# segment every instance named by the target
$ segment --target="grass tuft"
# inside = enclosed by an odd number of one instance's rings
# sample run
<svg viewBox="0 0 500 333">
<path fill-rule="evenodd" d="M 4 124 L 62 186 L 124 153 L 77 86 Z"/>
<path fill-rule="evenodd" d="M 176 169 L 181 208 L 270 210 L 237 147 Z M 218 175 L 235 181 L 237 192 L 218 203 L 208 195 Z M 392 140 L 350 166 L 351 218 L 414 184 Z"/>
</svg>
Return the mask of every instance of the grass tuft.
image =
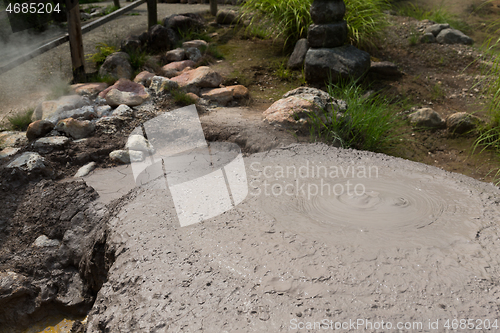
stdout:
<svg viewBox="0 0 500 333">
<path fill-rule="evenodd" d="M 30 123 L 31 123 L 31 119 L 34 111 L 33 107 L 24 111 L 18 113 L 13 116 L 7 118 L 11 126 L 12 130 L 22 131 L 26 130 Z"/>
<path fill-rule="evenodd" d="M 256 13 L 251 20 L 251 26 L 265 28 L 267 27 L 266 21 L 271 19 L 275 24 L 271 27 L 272 31 L 276 37 L 283 37 L 286 49 L 294 46 L 297 40 L 307 37 L 307 32 L 309 27 L 312 23 L 310 12 L 310 7 L 313 0 L 247 0 L 243 5 L 243 12 L 249 16 L 253 13 Z M 351 43 L 363 48 L 373 46 L 380 33 L 388 24 L 384 11 L 389 8 L 387 0 L 346 0 L 346 12 L 345 19 L 348 25 L 349 39 Z"/>
<path fill-rule="evenodd" d="M 337 113 L 325 119 L 332 118 L 332 123 L 325 123 L 318 117 L 314 115 L 311 118 L 311 135 L 318 136 L 323 139 L 330 142 L 339 142 L 343 148 L 351 148 L 379 152 L 384 152 L 395 146 L 400 136 L 399 132 L 402 125 L 402 120 L 397 119 L 393 110 L 389 105 L 389 101 L 376 92 L 367 97 L 365 95 L 365 91 L 355 80 L 341 82 L 335 85 L 331 83 L 328 86 L 328 92 L 333 98 L 344 100 L 347 104 L 347 110 L 343 113 Z"/>
<path fill-rule="evenodd" d="M 118 47 L 102 42 L 101 42 L 97 44 L 95 48 L 97 52 L 93 54 L 88 54 L 85 59 L 93 62 L 98 66 L 102 65 L 105 61 L 106 57 L 116 52 L 118 52 Z"/>
<path fill-rule="evenodd" d="M 187 106 L 190 105 L 195 104 L 195 103 L 194 99 L 187 95 L 187 93 L 179 89 L 178 89 L 171 91 L 171 92 L 174 102 L 183 106 Z"/>
</svg>

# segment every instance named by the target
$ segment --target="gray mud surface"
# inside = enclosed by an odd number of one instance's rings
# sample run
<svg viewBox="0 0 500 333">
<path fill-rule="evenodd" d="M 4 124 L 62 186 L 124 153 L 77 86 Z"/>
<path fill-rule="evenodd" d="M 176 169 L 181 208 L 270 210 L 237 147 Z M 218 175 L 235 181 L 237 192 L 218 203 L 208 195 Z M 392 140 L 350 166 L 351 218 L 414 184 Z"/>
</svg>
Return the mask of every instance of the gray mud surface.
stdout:
<svg viewBox="0 0 500 333">
<path fill-rule="evenodd" d="M 120 211 L 108 223 L 107 249 L 114 252 L 115 261 L 89 315 L 87 332 L 288 332 L 318 321 L 333 326 L 358 320 L 386 323 L 383 329 L 369 329 L 365 331 L 397 331 L 397 323 L 411 323 L 415 329 L 404 329 L 399 331 L 445 331 L 446 320 L 473 318 L 476 326 L 499 318 L 500 237 L 498 204 L 500 193 L 494 186 L 436 168 L 380 154 L 335 148 L 320 144 L 296 145 L 244 157 L 250 193 L 243 203 L 219 216 L 187 227 L 180 228 L 172 198 L 162 178 L 134 190 L 122 204 Z M 437 330 L 429 330 L 429 320 L 434 323 L 439 319 Z M 355 326 L 358 331 L 365 330 L 366 326 Z M 352 186 L 348 194 L 348 181 Z M 356 184 L 358 192 L 352 194 Z"/>
</svg>

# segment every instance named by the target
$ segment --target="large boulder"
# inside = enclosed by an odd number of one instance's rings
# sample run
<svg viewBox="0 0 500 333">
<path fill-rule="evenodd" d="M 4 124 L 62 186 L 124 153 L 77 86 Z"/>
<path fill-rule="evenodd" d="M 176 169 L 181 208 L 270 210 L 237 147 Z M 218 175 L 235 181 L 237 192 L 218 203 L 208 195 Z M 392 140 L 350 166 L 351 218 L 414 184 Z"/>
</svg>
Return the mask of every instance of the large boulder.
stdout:
<svg viewBox="0 0 500 333">
<path fill-rule="evenodd" d="M 310 82 L 324 82 L 331 77 L 333 84 L 342 78 L 358 78 L 365 74 L 370 69 L 370 55 L 366 52 L 362 51 L 351 45 L 347 45 L 336 48 L 309 49 L 306 55 L 305 64 L 305 70 L 306 80 Z"/>
<path fill-rule="evenodd" d="M 446 125 L 445 121 L 441 118 L 439 114 L 430 108 L 422 108 L 413 113 L 409 115 L 410 122 L 413 126 L 418 128 L 433 129 L 437 129 L 444 128 Z"/>
<path fill-rule="evenodd" d="M 147 71 L 142 71 L 135 77 L 133 81 L 136 83 L 143 85 L 145 87 L 149 87 L 151 83 L 151 79 L 156 75 L 152 73 Z"/>
<path fill-rule="evenodd" d="M 175 36 L 174 32 L 167 28 L 161 25 L 154 25 L 150 30 L 149 35 L 149 39 L 147 43 L 148 50 L 153 53 L 157 53 L 169 50 L 175 42 Z"/>
<path fill-rule="evenodd" d="M 233 10 L 220 10 L 217 12 L 216 21 L 217 23 L 223 25 L 227 25 L 234 24 L 238 23 L 239 19 L 239 13 Z"/>
<path fill-rule="evenodd" d="M 90 135 L 94 131 L 95 127 L 94 123 L 87 120 L 82 121 L 71 118 L 67 118 L 62 120 L 57 123 L 56 127 L 55 127 L 57 131 L 62 132 L 74 139 L 81 139 L 86 137 Z"/>
<path fill-rule="evenodd" d="M 150 89 L 156 93 L 160 93 L 164 91 L 169 91 L 177 89 L 179 87 L 177 82 L 171 80 L 162 76 L 154 76 L 151 81 L 151 84 Z"/>
<path fill-rule="evenodd" d="M 166 61 L 171 62 L 175 62 L 184 60 L 186 57 L 185 50 L 182 48 L 176 48 L 178 49 L 171 50 L 167 52 L 166 51 L 165 57 Z"/>
<path fill-rule="evenodd" d="M 56 115 L 63 112 L 80 108 L 87 105 L 90 105 L 90 101 L 86 98 L 78 95 L 70 95 L 61 97 L 57 100 L 45 101 L 39 104 L 36 108 L 32 116 L 32 121 L 46 119 L 53 115 Z"/>
<path fill-rule="evenodd" d="M 177 82 L 180 88 L 184 89 L 188 92 L 198 93 L 200 88 L 218 88 L 223 81 L 223 79 L 221 75 L 210 68 L 206 66 L 202 66 L 195 69 L 189 70 L 171 79 L 173 81 Z"/>
<path fill-rule="evenodd" d="M 45 159 L 37 153 L 31 152 L 25 152 L 8 164 L 7 167 L 9 169 L 19 169 L 26 172 L 39 171 L 43 172 L 48 170 L 48 169 L 45 163 Z"/>
<path fill-rule="evenodd" d="M 53 130 L 54 126 L 55 125 L 51 122 L 46 120 L 37 120 L 39 121 L 32 122 L 28 127 L 26 132 L 26 136 L 30 142 L 40 137 L 42 137 L 49 133 Z"/>
<path fill-rule="evenodd" d="M 0 149 L 8 148 L 19 147 L 26 145 L 28 142 L 27 135 L 26 137 L 26 132 L 8 131 L 3 131 L 5 132 L 0 132 Z"/>
<path fill-rule="evenodd" d="M 451 115 L 446 118 L 446 125 L 448 129 L 451 133 L 459 134 L 463 134 L 472 130 L 475 129 L 480 122 L 480 119 L 477 117 L 467 113 L 468 112 L 459 112 Z"/>
<path fill-rule="evenodd" d="M 313 48 L 335 48 L 341 46 L 346 42 L 347 38 L 347 24 L 346 20 L 341 22 L 326 24 L 314 24 L 310 25 L 308 32 L 308 38 L 309 46 Z"/>
<path fill-rule="evenodd" d="M 301 38 L 303 39 L 298 40 L 296 44 L 293 52 L 288 61 L 288 62 L 287 66 L 292 69 L 297 69 L 302 67 L 303 66 L 307 51 L 308 51 L 309 47 L 308 40 L 305 38 Z"/>
<path fill-rule="evenodd" d="M 139 36 L 134 35 L 130 35 L 121 41 L 121 45 L 120 50 L 126 52 L 134 52 L 140 51 L 141 47 L 142 49 L 142 44 L 143 44 Z"/>
<path fill-rule="evenodd" d="M 398 78 L 402 76 L 402 74 L 399 70 L 396 64 L 386 61 L 383 61 L 379 62 L 371 62 L 370 73 L 380 78 L 387 79 L 394 79 Z"/>
<path fill-rule="evenodd" d="M 437 36 L 436 39 L 438 43 L 443 44 L 460 44 L 471 45 L 473 44 L 473 40 L 469 37 L 460 31 L 459 30 L 448 28 L 450 29 L 445 29 L 440 32 Z"/>
<path fill-rule="evenodd" d="M 192 41 L 187 41 L 182 44 L 182 48 L 184 49 L 195 48 L 199 49 L 201 51 L 205 50 L 209 45 L 206 41 L 202 40 L 190 40 Z"/>
<path fill-rule="evenodd" d="M 201 15 L 192 13 L 186 13 L 182 14 L 175 14 L 164 19 L 163 24 L 164 26 L 173 30 L 177 34 L 190 30 L 195 30 L 200 29 L 205 25 L 205 21 Z"/>
<path fill-rule="evenodd" d="M 104 62 L 99 70 L 99 75 L 102 77 L 110 77 L 117 80 L 121 78 L 131 79 L 133 74 L 133 70 L 130 63 L 130 57 L 127 53 L 123 52 L 117 52 L 108 56 Z"/>
<path fill-rule="evenodd" d="M 97 82 L 95 83 L 82 83 L 71 85 L 71 88 L 76 94 L 84 96 L 95 96 L 105 89 L 109 86 L 107 83 L 103 82 Z"/>
<path fill-rule="evenodd" d="M 89 120 L 93 119 L 97 117 L 97 113 L 94 106 L 87 105 L 77 109 L 74 109 L 53 114 L 46 118 L 46 120 L 52 122 L 53 124 L 57 124 L 59 120 L 70 118 L 78 119 Z"/>
<path fill-rule="evenodd" d="M 149 96 L 145 89 L 143 85 L 126 79 L 119 79 L 114 85 L 109 87 L 98 95 L 105 99 L 109 106 L 117 106 L 123 104 L 130 106 L 136 106 L 142 104 Z"/>
<path fill-rule="evenodd" d="M 310 121 L 311 117 L 318 117 L 326 124 L 332 121 L 333 117 L 343 113 L 348 108 L 344 101 L 335 99 L 325 92 L 318 89 L 306 87 L 300 87 L 285 94 L 282 99 L 278 100 L 263 113 L 264 120 L 269 123 L 278 127 L 289 128 L 297 130 L 303 129 Z"/>
<path fill-rule="evenodd" d="M 64 147 L 69 141 L 70 139 L 64 136 L 52 136 L 48 137 L 40 138 L 34 142 L 33 147 L 39 152 L 43 153 L 47 153 L 52 151 L 56 149 L 60 149 Z"/>
<path fill-rule="evenodd" d="M 433 35 L 434 37 L 438 36 L 438 35 L 442 30 L 450 28 L 450 25 L 448 24 L 435 24 L 428 26 L 424 31 L 424 33 L 429 33 Z"/>
</svg>

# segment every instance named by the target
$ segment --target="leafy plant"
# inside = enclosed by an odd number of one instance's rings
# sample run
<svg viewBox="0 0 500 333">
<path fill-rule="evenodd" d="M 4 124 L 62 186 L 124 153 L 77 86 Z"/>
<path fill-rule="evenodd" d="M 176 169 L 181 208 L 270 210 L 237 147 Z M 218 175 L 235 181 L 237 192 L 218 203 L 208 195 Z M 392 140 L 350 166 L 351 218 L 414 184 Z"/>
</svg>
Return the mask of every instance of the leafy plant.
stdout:
<svg viewBox="0 0 500 333">
<path fill-rule="evenodd" d="M 395 113 L 389 105 L 389 100 L 376 93 L 372 93 L 369 97 L 364 96 L 365 92 L 356 80 L 344 81 L 337 84 L 328 83 L 328 92 L 333 98 L 344 100 L 347 104 L 347 110 L 343 112 L 334 111 L 333 114 L 325 114 L 325 117 L 311 116 L 311 135 L 316 135 L 328 141 L 335 141 L 340 142 L 341 146 L 345 148 L 352 148 L 380 152 L 384 151 L 392 147 L 400 136 L 398 132 L 402 126 L 402 121 L 395 117 Z M 332 120 L 328 122 L 323 121 L 322 118 Z"/>
<path fill-rule="evenodd" d="M 285 46 L 293 46 L 298 39 L 306 37 L 309 26 L 313 23 L 310 14 L 310 7 L 313 0 L 247 0 L 243 5 L 243 10 L 244 14 L 248 14 L 256 12 L 259 15 L 254 15 L 251 21 L 252 26 L 262 26 L 261 22 L 269 19 L 276 23 L 271 28 L 276 37 L 282 37 L 285 42 Z M 382 30 L 388 25 L 384 12 L 388 8 L 388 4 L 387 0 L 346 0 L 346 12 L 345 19 L 348 25 L 349 37 L 350 42 L 361 47 L 369 46 L 373 45 L 374 41 Z"/>
<path fill-rule="evenodd" d="M 95 48 L 97 51 L 96 53 L 87 55 L 86 59 L 93 62 L 98 66 L 100 66 L 105 61 L 106 57 L 118 51 L 118 47 L 102 42 L 101 42 L 97 44 Z"/>
<path fill-rule="evenodd" d="M 31 118 L 35 109 L 31 108 L 24 111 L 18 113 L 13 116 L 7 118 L 13 130 L 23 131 L 27 129 L 28 126 L 31 122 Z"/>
</svg>

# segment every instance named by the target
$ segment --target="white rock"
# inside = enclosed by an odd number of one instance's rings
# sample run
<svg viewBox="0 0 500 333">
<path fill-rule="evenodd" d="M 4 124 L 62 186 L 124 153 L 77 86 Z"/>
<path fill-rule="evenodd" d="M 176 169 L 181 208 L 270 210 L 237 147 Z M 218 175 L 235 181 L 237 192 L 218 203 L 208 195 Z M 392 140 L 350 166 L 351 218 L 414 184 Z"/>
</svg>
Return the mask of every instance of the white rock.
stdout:
<svg viewBox="0 0 500 333">
<path fill-rule="evenodd" d="M 33 246 L 38 247 L 53 247 L 61 245 L 59 244 L 61 243 L 57 240 L 54 240 L 50 239 L 46 236 L 44 235 L 42 235 L 38 237 L 33 244 Z"/>
<path fill-rule="evenodd" d="M 96 166 L 96 164 L 95 162 L 91 162 L 81 167 L 74 176 L 76 178 L 83 177 L 87 176 L 90 172 L 94 170 Z"/>
<path fill-rule="evenodd" d="M 51 137 L 47 137 L 41 138 L 35 141 L 34 146 L 36 148 L 50 148 L 63 146 L 65 144 L 69 141 L 69 138 L 64 136 L 55 136 Z"/>
<path fill-rule="evenodd" d="M 13 161 L 7 165 L 7 168 L 12 169 L 18 168 L 27 171 L 31 171 L 35 169 L 45 169 L 46 167 L 44 163 L 45 162 L 44 158 L 37 153 L 29 152 L 25 152 Z"/>
<path fill-rule="evenodd" d="M 109 156 L 112 161 L 118 162 L 124 164 L 128 164 L 131 162 L 139 162 L 144 160 L 144 154 L 142 151 L 128 150 L 117 150 L 110 153 Z"/>
<path fill-rule="evenodd" d="M 0 159 L 6 158 L 14 155 L 21 149 L 19 148 L 13 148 L 9 147 L 0 151 Z"/>
<path fill-rule="evenodd" d="M 147 139 L 140 135 L 130 135 L 128 139 L 125 148 L 131 150 L 147 152 L 154 152 L 154 149 Z"/>
<path fill-rule="evenodd" d="M 124 104 L 120 104 L 112 113 L 112 116 L 126 117 L 130 118 L 133 117 L 133 110 L 128 106 Z"/>
</svg>

